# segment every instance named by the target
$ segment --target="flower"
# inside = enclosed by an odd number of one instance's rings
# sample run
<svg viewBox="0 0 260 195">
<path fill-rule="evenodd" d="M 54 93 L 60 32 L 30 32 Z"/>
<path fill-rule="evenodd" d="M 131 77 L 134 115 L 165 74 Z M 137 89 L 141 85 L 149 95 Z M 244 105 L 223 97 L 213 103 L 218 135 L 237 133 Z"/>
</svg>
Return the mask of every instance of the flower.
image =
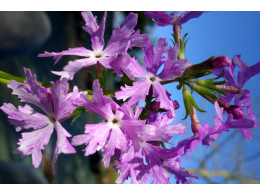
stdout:
<svg viewBox="0 0 260 195">
<path fill-rule="evenodd" d="M 160 38 L 157 46 L 155 50 L 153 48 L 154 46 L 150 43 L 143 49 L 145 54 L 143 59 L 145 68 L 140 65 L 137 60 L 131 58 L 129 64 L 126 68 L 129 70 L 125 72 L 131 78 L 138 78 L 143 79 L 133 83 L 133 86 L 129 86 L 121 87 L 121 91 L 115 93 L 115 97 L 124 101 L 129 98 L 130 98 L 128 102 L 133 105 L 137 103 L 140 99 L 145 100 L 146 96 L 149 94 L 149 90 L 152 89 L 152 95 L 157 98 L 156 101 L 160 103 L 160 108 L 172 111 L 172 117 L 175 117 L 173 106 L 173 102 L 169 99 L 170 94 L 166 91 L 160 82 L 162 81 L 171 80 L 182 75 L 185 69 L 191 65 L 187 60 L 176 60 L 179 52 L 179 45 L 175 44 L 174 48 L 170 47 L 167 51 L 167 55 L 168 57 L 165 61 L 163 55 L 166 50 L 168 43 L 167 45 L 166 39 Z M 158 70 L 164 63 L 164 67 L 161 73 L 157 74 Z"/>
<path fill-rule="evenodd" d="M 244 118 L 248 118 L 254 121 L 254 127 L 258 127 L 258 122 L 252 110 L 252 109 L 250 101 L 250 91 L 246 89 L 242 89 L 247 81 L 254 76 L 260 73 L 260 62 L 259 62 L 254 65 L 249 67 L 240 59 L 240 55 L 236 55 L 232 60 L 232 65 L 227 68 L 229 69 L 221 69 L 217 71 L 213 72 L 217 75 L 221 75 L 224 70 L 224 72 L 223 77 L 227 80 L 226 87 L 227 89 L 230 85 L 231 88 L 237 90 L 232 90 L 230 94 L 226 89 L 226 92 L 228 92 L 226 97 L 222 96 L 219 96 L 222 100 L 227 102 L 231 102 L 232 99 L 235 98 L 234 102 L 234 106 L 233 106 L 231 111 L 235 114 L 234 117 Z M 243 136 L 249 139 L 252 139 L 251 130 L 252 129 L 246 128 L 241 128 L 241 132 Z M 240 68 L 237 75 L 237 80 L 234 78 L 236 78 L 234 73 L 236 67 Z M 241 113 L 243 110 L 244 106 L 247 109 L 242 117 Z"/>
<path fill-rule="evenodd" d="M 35 168 L 41 167 L 42 157 L 41 149 L 42 151 L 48 143 L 53 132 L 53 129 L 56 129 L 57 135 L 57 140 L 53 156 L 52 167 L 54 173 L 54 165 L 57 160 L 59 154 L 63 153 L 67 154 L 76 152 L 67 139 L 67 138 L 72 136 L 64 129 L 60 123 L 68 116 L 69 116 L 76 107 L 75 103 L 75 99 L 82 95 L 87 93 L 83 92 L 78 92 L 78 88 L 74 86 L 73 92 L 68 93 L 69 87 L 68 83 L 66 79 L 59 80 L 54 83 L 52 81 L 53 87 L 46 89 L 39 84 L 36 79 L 36 75 L 32 75 L 30 69 L 24 68 L 26 79 L 25 84 L 19 83 L 13 80 L 12 79 L 7 86 L 13 90 L 12 94 L 17 95 L 20 99 L 21 102 L 26 102 L 35 105 L 41 109 L 46 115 L 39 113 L 26 103 L 24 107 L 18 105 L 18 109 L 10 103 L 4 103 L 1 108 L 8 116 L 10 122 L 16 129 L 16 131 L 20 131 L 23 129 L 35 129 L 31 132 L 22 133 L 22 137 L 18 143 L 21 146 L 13 152 L 20 154 L 22 158 L 27 155 L 32 155 L 32 163 Z"/>
<path fill-rule="evenodd" d="M 199 17 L 202 13 L 205 13 L 202 11 L 187 11 L 183 13 L 176 14 L 170 13 L 172 14 L 167 14 L 162 11 L 149 11 L 144 13 L 146 17 L 150 18 L 159 26 L 165 26 L 169 25 L 173 26 L 173 30 L 176 37 L 178 41 L 178 43 L 181 43 L 181 33 L 182 29 L 181 25 L 185 23 L 190 20 L 190 19 Z M 178 57 L 182 57 L 184 55 L 181 50 L 181 55 Z"/>
<path fill-rule="evenodd" d="M 223 131 L 228 131 L 228 129 L 235 128 L 249 129 L 254 127 L 255 122 L 253 120 L 245 118 L 242 118 L 237 120 L 233 120 L 233 118 L 234 118 L 232 114 L 228 114 L 228 116 L 225 122 L 224 121 L 223 116 L 224 112 L 224 108 L 221 108 L 218 103 L 217 101 L 214 103 L 217 116 L 217 118 L 215 115 L 214 120 L 215 124 L 207 129 L 206 134 L 206 136 L 203 136 L 202 144 L 205 145 L 210 146 L 214 140 L 215 141 L 218 138 Z"/>
<path fill-rule="evenodd" d="M 129 150 L 124 152 L 119 159 L 119 163 L 115 166 L 119 174 L 120 174 L 116 182 L 118 183 L 122 183 L 129 177 L 131 177 L 131 183 L 146 183 L 153 178 L 152 183 L 169 183 L 169 176 L 165 169 L 175 176 L 178 184 L 180 180 L 182 183 L 187 183 L 186 177 L 193 176 L 183 170 L 180 166 L 180 158 L 183 151 L 176 148 L 169 149 L 161 148 L 159 142 L 168 142 L 173 136 L 173 134 L 184 134 L 186 131 L 186 127 L 181 124 L 169 125 L 174 119 L 168 118 L 167 114 L 162 115 L 159 113 L 157 118 L 151 122 L 148 123 L 156 128 L 147 130 L 143 128 L 141 129 L 131 129 L 129 128 L 126 132 L 131 144 Z"/>
<path fill-rule="evenodd" d="M 63 71 L 52 71 L 53 73 L 61 76 L 61 78 L 73 79 L 74 75 L 83 67 L 87 67 L 98 64 L 104 66 L 105 68 L 112 69 L 114 66 L 109 63 L 118 57 L 118 55 L 126 52 L 129 48 L 136 47 L 140 47 L 144 46 L 149 39 L 147 35 L 141 35 L 139 30 L 135 31 L 133 30 L 137 23 L 137 14 L 131 13 L 128 15 L 121 29 L 117 25 L 117 29 L 113 31 L 112 35 L 110 39 L 107 44 L 106 48 L 104 48 L 104 35 L 107 12 L 106 11 L 100 24 L 98 25 L 96 17 L 95 18 L 91 12 L 82 12 L 82 17 L 86 23 L 83 28 L 91 36 L 92 48 L 94 50 L 89 50 L 83 47 L 79 47 L 73 48 L 60 52 L 44 52 L 44 54 L 39 54 L 38 57 L 49 57 L 53 56 L 55 60 L 56 58 L 55 64 L 60 60 L 62 56 L 67 55 L 75 55 L 84 57 L 86 58 L 71 61 L 65 66 Z"/>
<path fill-rule="evenodd" d="M 183 24 L 187 22 L 188 20 L 199 17 L 199 16 L 205 12 L 201 11 L 187 11 L 183 13 L 176 14 L 170 13 L 172 14 L 167 14 L 162 11 L 149 11 L 144 13 L 146 17 L 153 19 L 153 20 L 158 26 L 162 26 L 178 24 Z"/>
<path fill-rule="evenodd" d="M 78 101 L 78 103 L 90 110 L 94 111 L 103 117 L 106 121 L 102 122 L 98 124 L 85 124 L 85 134 L 74 136 L 72 140 L 72 144 L 77 146 L 78 145 L 86 144 L 85 152 L 85 156 L 92 154 L 100 150 L 105 153 L 103 155 L 103 160 L 105 167 L 109 166 L 111 155 L 112 157 L 115 153 L 116 148 L 122 152 L 128 150 L 129 142 L 127 132 L 132 131 L 136 129 L 140 130 L 143 129 L 147 130 L 155 128 L 151 125 L 145 125 L 145 120 L 138 120 L 135 115 L 129 113 L 129 110 L 125 106 L 121 107 L 114 102 L 110 97 L 104 96 L 101 88 L 99 83 L 96 79 L 93 84 L 93 89 L 92 102 L 87 98 L 83 95 Z"/>
</svg>

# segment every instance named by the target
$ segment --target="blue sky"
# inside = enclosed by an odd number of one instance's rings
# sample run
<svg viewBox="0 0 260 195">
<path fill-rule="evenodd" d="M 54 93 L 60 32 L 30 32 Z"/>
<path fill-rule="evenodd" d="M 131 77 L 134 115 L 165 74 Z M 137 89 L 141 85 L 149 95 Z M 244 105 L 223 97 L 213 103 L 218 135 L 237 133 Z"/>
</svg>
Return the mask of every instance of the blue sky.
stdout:
<svg viewBox="0 0 260 195">
<path fill-rule="evenodd" d="M 191 62 L 195 64 L 203 61 L 212 56 L 226 55 L 231 59 L 236 55 L 240 54 L 242 60 L 250 66 L 255 64 L 260 61 L 260 12 L 211 12 L 203 14 L 200 18 L 191 20 L 182 26 L 182 35 L 188 33 L 189 40 L 186 47 L 185 57 Z M 234 151 L 240 141 L 243 146 L 245 160 L 246 159 L 260 150 L 260 128 L 253 129 L 254 140 L 250 141 L 243 139 L 241 134 L 239 134 L 226 145 L 219 153 L 217 157 L 219 164 L 225 167 L 225 170 L 232 171 L 234 167 L 232 166 L 226 166 L 224 160 L 222 163 L 221 156 L 230 155 L 229 151 Z M 260 112 L 259 110 L 260 96 L 259 90 L 257 85 L 260 81 L 260 76 L 256 76 L 248 81 L 244 87 L 245 88 L 251 90 L 251 101 L 255 115 L 259 118 Z M 167 84 L 166 89 L 172 94 L 171 98 L 179 101 L 181 108 L 176 111 L 177 117 L 174 123 L 183 122 L 189 126 L 187 131 L 190 131 L 190 125 L 189 120 L 184 121 L 180 120 L 185 117 L 181 92 L 176 89 L 176 84 Z M 188 163 L 185 157 L 182 164 L 185 168 L 196 168 L 201 159 L 211 150 L 200 146 L 192 155 Z M 202 123 L 208 122 L 212 124 L 213 118 L 215 111 L 214 107 L 196 95 L 194 96 L 201 106 L 209 112 L 198 115 Z M 172 37 L 172 26 L 160 27 L 156 26 L 153 30 L 151 35 L 153 39 L 158 40 L 160 37 L 167 38 L 170 45 Z M 256 159 L 252 162 L 243 164 L 243 174 L 251 173 L 255 170 L 256 177 L 260 177 L 260 172 L 258 165 L 260 161 Z M 176 136 L 172 142 L 173 144 L 182 139 L 193 134 L 190 132 L 184 136 Z M 227 132 L 219 138 L 218 142 L 220 142 L 228 136 Z M 209 169 L 213 169 L 213 165 L 209 162 Z M 206 181 L 202 179 L 197 183 L 203 183 Z M 217 177 L 214 181 L 222 182 Z"/>
</svg>

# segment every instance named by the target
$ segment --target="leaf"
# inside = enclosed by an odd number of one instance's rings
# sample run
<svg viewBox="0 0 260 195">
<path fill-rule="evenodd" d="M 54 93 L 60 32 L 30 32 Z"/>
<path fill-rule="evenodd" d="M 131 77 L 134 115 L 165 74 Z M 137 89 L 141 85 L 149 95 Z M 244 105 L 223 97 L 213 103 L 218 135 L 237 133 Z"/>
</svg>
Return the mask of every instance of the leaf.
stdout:
<svg viewBox="0 0 260 195">
<path fill-rule="evenodd" d="M 191 110 L 190 106 L 190 102 L 189 95 L 191 95 L 188 89 L 184 84 L 183 87 L 183 96 L 184 104 L 186 112 L 186 116 L 181 120 L 185 120 L 190 114 Z"/>
<path fill-rule="evenodd" d="M 207 112 L 205 111 L 200 108 L 199 107 L 192 96 L 188 97 L 190 98 L 190 101 L 193 106 L 194 107 L 200 112 Z"/>
<path fill-rule="evenodd" d="M 179 44 L 179 41 L 176 35 L 174 34 L 172 34 L 172 35 L 174 39 L 175 43 Z"/>
</svg>

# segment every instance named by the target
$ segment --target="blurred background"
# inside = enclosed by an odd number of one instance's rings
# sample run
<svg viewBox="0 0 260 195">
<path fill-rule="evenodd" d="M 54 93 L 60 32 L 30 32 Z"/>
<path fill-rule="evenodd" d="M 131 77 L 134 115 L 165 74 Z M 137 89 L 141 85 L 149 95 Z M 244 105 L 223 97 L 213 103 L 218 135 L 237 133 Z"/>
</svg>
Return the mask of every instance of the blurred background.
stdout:
<svg viewBox="0 0 260 195">
<path fill-rule="evenodd" d="M 54 70 L 60 71 L 69 60 L 77 59 L 73 56 L 66 56 L 54 67 L 52 58 L 38 58 L 37 55 L 46 51 L 60 51 L 75 47 L 84 47 L 91 49 L 90 37 L 82 28 L 84 21 L 81 16 L 80 12 L 0 12 L 0 70 L 16 76 L 24 77 L 23 67 L 30 68 L 40 81 L 46 82 L 53 81 L 60 78 L 49 71 Z M 78 154 L 66 155 L 60 154 L 56 166 L 56 174 L 52 175 L 51 166 L 52 154 L 56 141 L 55 133 L 53 134 L 50 142 L 43 152 L 44 156 L 42 165 L 40 169 L 34 169 L 31 164 L 31 157 L 27 156 L 21 160 L 19 156 L 12 153 L 17 147 L 17 143 L 22 134 L 15 132 L 14 127 L 9 125 L 6 114 L 0 111 L 0 183 L 111 183 L 115 183 L 117 175 L 112 167 L 105 169 L 101 161 L 102 155 L 98 153 L 85 158 L 81 150 L 85 147 L 76 147 Z M 193 19 L 183 25 L 182 34 L 188 33 L 189 40 L 186 47 L 186 57 L 194 64 L 198 63 L 212 56 L 227 55 L 231 60 L 236 54 L 241 54 L 241 59 L 250 66 L 260 61 L 260 26 L 260 12 L 211 12 L 202 15 L 199 19 Z M 254 128 L 253 133 L 253 140 L 245 140 L 239 130 L 235 129 L 228 133 L 223 133 L 217 141 L 209 148 L 200 145 L 192 154 L 188 162 L 186 155 L 183 159 L 182 166 L 186 169 L 199 176 L 201 180 L 192 180 L 192 183 L 260 183 L 260 135 L 259 128 Z M 156 44 L 160 37 L 166 38 L 171 46 L 172 27 L 157 27 L 151 20 L 146 18 L 142 12 L 137 12 L 139 17 L 136 29 L 140 29 L 142 33 L 148 33 L 152 42 Z M 180 108 L 176 112 L 177 117 L 173 124 L 181 122 L 188 125 L 187 134 L 181 136 L 177 135 L 171 140 L 168 147 L 175 146 L 179 141 L 192 135 L 189 120 L 183 121 L 185 114 L 181 93 L 177 90 L 175 84 L 167 84 L 166 89 L 172 94 L 171 98 L 180 102 Z M 83 133 L 85 123 L 95 123 L 103 120 L 92 112 L 88 112 L 78 118 L 72 126 L 71 119 L 64 122 L 63 126 L 73 135 Z M 247 82 L 244 87 L 251 90 L 251 101 L 254 112 L 258 120 L 260 115 L 259 104 L 260 96 L 258 84 L 260 80 L 260 76 L 256 76 Z M 108 12 L 105 34 L 105 43 L 109 40 L 112 30 L 116 28 L 116 23 L 121 25 L 129 12 Z M 213 106 L 194 94 L 195 98 L 202 109 L 207 109 L 207 113 L 199 113 L 199 118 L 202 123 L 208 122 L 212 125 L 215 112 Z M 83 69 L 77 74 L 72 84 L 76 84 L 83 89 L 91 89 L 93 77 Z M 7 101 L 18 107 L 19 99 L 11 94 L 11 90 L 4 85 L 0 83 L 0 105 Z M 106 89 L 119 88 L 121 79 L 111 76 Z M 140 64 L 143 56 L 141 50 L 132 49 L 129 54 L 137 56 Z M 104 12 L 94 12 L 100 22 Z M 171 183 L 175 183 L 175 179 L 171 176 Z"/>
</svg>

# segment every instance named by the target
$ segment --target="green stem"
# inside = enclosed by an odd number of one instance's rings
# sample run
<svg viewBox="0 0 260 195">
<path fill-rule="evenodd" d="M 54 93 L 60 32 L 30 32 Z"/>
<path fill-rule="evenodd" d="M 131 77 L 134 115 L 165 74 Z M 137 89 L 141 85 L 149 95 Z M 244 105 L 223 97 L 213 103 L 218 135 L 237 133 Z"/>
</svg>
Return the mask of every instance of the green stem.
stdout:
<svg viewBox="0 0 260 195">
<path fill-rule="evenodd" d="M 9 80 L 13 80 L 17 81 L 21 83 L 23 83 L 25 79 L 23 78 L 11 75 L 2 71 L 0 71 L 0 78 L 2 79 Z"/>
<path fill-rule="evenodd" d="M 180 77 L 178 77 L 173 80 L 161 81 L 160 83 L 163 85 L 168 84 L 174 82 L 179 82 L 180 81 Z"/>
</svg>

